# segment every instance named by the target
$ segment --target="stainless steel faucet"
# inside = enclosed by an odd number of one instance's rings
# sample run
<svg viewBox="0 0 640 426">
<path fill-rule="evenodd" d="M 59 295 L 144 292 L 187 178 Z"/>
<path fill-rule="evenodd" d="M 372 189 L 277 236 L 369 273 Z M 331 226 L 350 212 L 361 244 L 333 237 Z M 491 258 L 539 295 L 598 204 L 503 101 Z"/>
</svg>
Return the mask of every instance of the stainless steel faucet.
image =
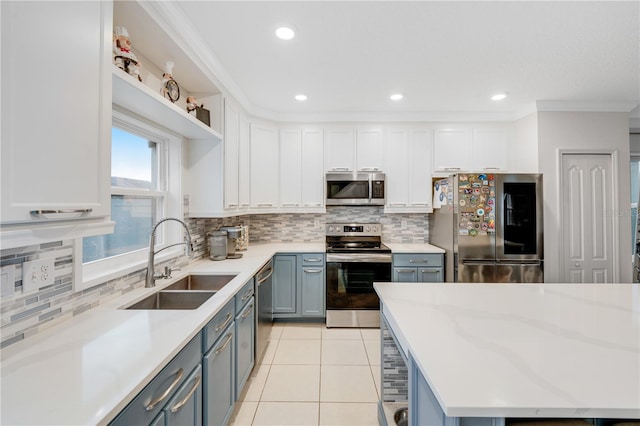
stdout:
<svg viewBox="0 0 640 426">
<path fill-rule="evenodd" d="M 166 218 L 157 222 L 153 228 L 150 238 L 148 263 L 145 281 L 145 287 L 147 288 L 155 286 L 155 280 L 159 278 L 165 278 L 170 277 L 171 270 L 166 268 L 165 267 L 165 274 L 155 275 L 154 268 L 154 255 L 168 248 L 179 245 L 186 245 L 186 255 L 190 257 L 192 249 L 191 237 L 187 225 L 181 220 L 174 218 Z M 162 248 L 154 252 L 156 230 L 160 224 L 167 221 L 175 221 L 180 223 L 184 228 L 186 232 L 187 240 L 186 242 L 172 244 Z"/>
</svg>

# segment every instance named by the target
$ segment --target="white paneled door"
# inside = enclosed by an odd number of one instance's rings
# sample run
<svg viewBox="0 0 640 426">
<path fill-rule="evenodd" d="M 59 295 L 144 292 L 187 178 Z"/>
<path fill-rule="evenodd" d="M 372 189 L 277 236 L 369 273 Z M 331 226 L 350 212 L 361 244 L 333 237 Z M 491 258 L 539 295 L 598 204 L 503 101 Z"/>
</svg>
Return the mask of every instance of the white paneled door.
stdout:
<svg viewBox="0 0 640 426">
<path fill-rule="evenodd" d="M 563 154 L 561 163 L 562 183 L 561 191 L 563 247 L 563 281 L 573 283 L 603 283 L 612 282 L 614 278 L 613 269 L 613 197 L 614 193 L 611 154 Z"/>
</svg>

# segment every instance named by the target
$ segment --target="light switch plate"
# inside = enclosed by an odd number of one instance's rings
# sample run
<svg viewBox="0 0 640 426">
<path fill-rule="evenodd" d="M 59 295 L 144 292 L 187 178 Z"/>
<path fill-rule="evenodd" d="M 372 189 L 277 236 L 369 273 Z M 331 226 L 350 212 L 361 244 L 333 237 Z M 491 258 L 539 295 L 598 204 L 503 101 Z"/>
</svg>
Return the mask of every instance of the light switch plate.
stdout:
<svg viewBox="0 0 640 426">
<path fill-rule="evenodd" d="M 1 282 L 1 290 L 0 295 L 4 297 L 13 295 L 15 290 L 15 265 L 8 265 L 1 268 L 0 272 Z"/>
<path fill-rule="evenodd" d="M 53 284 L 55 281 L 54 266 L 54 258 L 45 258 L 24 262 L 22 274 L 23 292 L 33 291 L 45 286 Z"/>
</svg>

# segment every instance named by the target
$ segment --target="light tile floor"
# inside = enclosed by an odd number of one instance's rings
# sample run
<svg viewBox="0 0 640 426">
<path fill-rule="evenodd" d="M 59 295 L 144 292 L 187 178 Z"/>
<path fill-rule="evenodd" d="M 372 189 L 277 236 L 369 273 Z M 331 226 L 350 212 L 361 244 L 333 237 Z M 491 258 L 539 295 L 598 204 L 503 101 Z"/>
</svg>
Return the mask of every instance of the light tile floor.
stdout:
<svg viewBox="0 0 640 426">
<path fill-rule="evenodd" d="M 327 329 L 324 324 L 288 323 L 275 323 L 271 332 L 269 344 L 261 364 L 256 366 L 241 398 L 237 403 L 231 421 L 231 425 L 308 425 L 377 426 L 377 405 L 380 389 L 380 331 L 376 329 Z"/>
</svg>

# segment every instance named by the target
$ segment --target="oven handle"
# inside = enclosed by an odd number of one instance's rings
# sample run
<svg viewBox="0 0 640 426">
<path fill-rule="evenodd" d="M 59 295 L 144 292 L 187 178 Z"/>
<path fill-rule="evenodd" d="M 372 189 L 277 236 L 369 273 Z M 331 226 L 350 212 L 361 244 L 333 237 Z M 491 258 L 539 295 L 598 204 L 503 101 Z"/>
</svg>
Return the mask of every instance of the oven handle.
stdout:
<svg viewBox="0 0 640 426">
<path fill-rule="evenodd" d="M 340 262 L 347 263 L 351 262 L 356 263 L 362 263 L 366 262 L 371 263 L 392 263 L 392 254 L 387 254 L 357 253 L 327 253 L 326 258 L 326 262 Z"/>
</svg>

